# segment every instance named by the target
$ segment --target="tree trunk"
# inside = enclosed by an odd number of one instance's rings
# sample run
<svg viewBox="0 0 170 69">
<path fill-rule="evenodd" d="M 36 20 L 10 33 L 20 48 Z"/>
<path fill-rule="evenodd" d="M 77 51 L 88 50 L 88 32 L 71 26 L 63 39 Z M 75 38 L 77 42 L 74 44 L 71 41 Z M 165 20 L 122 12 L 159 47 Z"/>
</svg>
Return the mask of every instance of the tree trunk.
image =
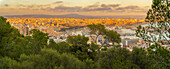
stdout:
<svg viewBox="0 0 170 69">
<path fill-rule="evenodd" d="M 99 56 L 98 61 L 98 68 L 100 68 L 100 49 L 99 47 L 98 52 L 99 53 L 98 56 Z"/>
<path fill-rule="evenodd" d="M 95 41 L 97 46 L 98 39 L 98 36 L 100 35 L 96 35 L 96 40 Z"/>
</svg>

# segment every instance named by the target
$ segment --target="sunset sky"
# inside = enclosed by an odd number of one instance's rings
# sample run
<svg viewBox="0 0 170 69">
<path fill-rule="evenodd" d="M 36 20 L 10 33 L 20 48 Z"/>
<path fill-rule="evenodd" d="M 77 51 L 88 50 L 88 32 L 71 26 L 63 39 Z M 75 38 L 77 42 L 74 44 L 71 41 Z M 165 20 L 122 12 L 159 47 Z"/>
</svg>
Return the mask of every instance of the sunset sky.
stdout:
<svg viewBox="0 0 170 69">
<path fill-rule="evenodd" d="M 146 13 L 150 7 L 152 3 L 152 0 L 0 0 L 0 15 L 21 15 L 38 14 L 55 15 L 72 14 L 88 15 L 93 16 L 107 16 L 122 15 L 120 16 L 127 15 L 146 15 Z"/>
</svg>

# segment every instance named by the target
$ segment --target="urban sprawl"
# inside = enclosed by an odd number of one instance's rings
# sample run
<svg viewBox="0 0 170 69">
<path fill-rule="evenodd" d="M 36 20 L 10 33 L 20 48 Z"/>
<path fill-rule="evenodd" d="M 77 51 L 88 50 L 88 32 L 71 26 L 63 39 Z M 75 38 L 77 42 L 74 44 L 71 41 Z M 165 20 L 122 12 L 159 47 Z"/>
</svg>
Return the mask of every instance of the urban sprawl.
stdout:
<svg viewBox="0 0 170 69">
<path fill-rule="evenodd" d="M 132 50 L 133 46 L 144 47 L 148 47 L 148 45 L 141 39 L 137 37 L 136 37 L 135 33 L 137 28 L 137 26 L 142 25 L 148 24 L 143 20 L 135 19 L 84 19 L 66 18 L 7 18 L 10 24 L 15 27 L 19 29 L 20 33 L 26 36 L 29 30 L 30 31 L 32 29 L 37 29 L 45 33 L 48 33 L 51 37 L 48 39 L 54 39 L 54 40 L 56 43 L 64 41 L 66 41 L 68 35 L 72 36 L 83 35 L 87 37 L 89 37 L 89 39 L 88 43 L 91 43 L 92 39 L 93 38 L 89 36 L 91 36 L 95 37 L 95 35 L 90 35 L 89 32 L 90 31 L 87 25 L 92 24 L 102 24 L 107 28 L 105 29 L 116 31 L 121 35 L 121 41 L 120 45 L 123 47 L 127 47 L 130 50 Z M 101 36 L 98 37 L 98 42 L 97 44 L 101 45 L 101 42 L 105 39 Z"/>
</svg>

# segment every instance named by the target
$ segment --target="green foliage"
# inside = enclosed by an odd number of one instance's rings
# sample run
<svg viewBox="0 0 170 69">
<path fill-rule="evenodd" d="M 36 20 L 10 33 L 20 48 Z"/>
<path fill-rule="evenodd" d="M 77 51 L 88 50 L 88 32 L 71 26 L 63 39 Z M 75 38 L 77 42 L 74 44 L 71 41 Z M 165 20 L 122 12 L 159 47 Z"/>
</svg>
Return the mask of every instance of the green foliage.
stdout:
<svg viewBox="0 0 170 69">
<path fill-rule="evenodd" d="M 8 56 L 14 58 L 20 57 L 18 56 L 21 54 L 22 54 L 24 49 L 22 45 L 21 47 L 22 42 L 17 42 L 19 41 L 23 41 L 24 39 L 19 32 L 18 29 L 15 28 L 10 26 L 9 22 L 6 22 L 6 18 L 0 17 L 0 34 L 1 32 L 0 37 L 0 55 L 3 56 Z"/>
<path fill-rule="evenodd" d="M 63 53 L 60 57 L 61 59 L 60 63 L 61 62 L 60 66 L 64 67 L 64 69 L 79 69 L 84 68 L 84 63 L 83 63 L 72 55 L 64 53 L 64 55 Z"/>
<path fill-rule="evenodd" d="M 0 69 L 19 69 L 20 67 L 20 63 L 19 63 L 15 60 L 12 59 L 8 57 L 4 57 L 0 59 Z"/>
<path fill-rule="evenodd" d="M 104 26 L 105 25 L 100 24 L 96 25 L 94 24 L 90 24 L 92 25 L 88 25 L 88 29 L 89 27 L 91 31 L 90 34 L 100 35 L 104 34 L 104 33 L 106 30 Z"/>
<path fill-rule="evenodd" d="M 56 45 L 57 45 L 55 41 L 52 39 L 50 39 L 49 42 L 48 48 L 56 49 Z"/>
<path fill-rule="evenodd" d="M 56 50 L 61 53 L 69 53 L 70 51 L 70 47 L 68 43 L 64 42 L 57 43 L 52 39 L 50 39 L 49 43 L 48 48 L 52 48 L 52 49 Z"/>
<path fill-rule="evenodd" d="M 47 46 L 47 44 L 48 34 L 46 34 L 40 31 L 36 30 L 32 30 L 31 29 L 30 34 L 32 34 L 32 37 L 28 36 L 27 37 L 23 37 L 19 32 L 18 29 L 15 28 L 10 26 L 9 22 L 6 22 L 6 19 L 2 17 L 0 17 L 0 33 L 3 33 L 1 34 L 0 35 L 0 55 L 3 56 L 8 56 L 15 59 L 19 58 L 20 55 L 24 53 L 26 54 L 37 53 L 38 53 L 39 50 L 40 52 L 40 48 Z"/>
<path fill-rule="evenodd" d="M 134 47 L 131 55 L 131 59 L 133 63 L 137 65 L 141 68 L 145 69 L 149 69 L 147 68 L 150 67 L 151 63 L 148 56 L 147 57 L 147 52 L 144 48 L 140 48 Z"/>
<path fill-rule="evenodd" d="M 148 50 L 148 54 L 150 58 L 151 61 L 149 61 L 153 64 L 151 64 L 151 68 L 158 69 L 169 69 L 170 67 L 170 59 L 169 61 L 170 57 L 170 51 L 169 51 L 163 47 L 162 47 L 158 44 L 156 42 L 156 44 L 149 47 Z"/>
<path fill-rule="evenodd" d="M 154 43 L 154 45 L 150 45 L 148 49 L 147 47 L 147 55 L 145 55 L 145 52 L 141 50 L 141 54 L 135 56 L 134 54 L 135 64 L 139 65 L 141 67 L 148 69 L 169 69 L 170 67 L 170 54 L 169 56 L 170 52 L 169 51 L 160 45 L 161 44 L 168 44 L 170 43 L 168 39 L 170 38 L 169 33 L 170 35 L 169 27 L 170 29 L 170 16 L 169 12 L 170 12 L 168 0 L 153 0 L 152 8 L 148 11 L 146 19 L 147 22 L 150 22 L 149 26 L 143 27 L 141 26 L 137 27 L 136 34 L 137 36 L 141 38 L 149 44 L 152 43 Z M 151 30 L 157 33 L 156 35 L 159 36 L 157 37 L 154 35 L 156 34 L 153 34 L 149 33 L 149 30 Z M 135 51 L 137 51 L 136 47 L 134 50 Z M 167 43 L 166 43 L 162 41 L 167 41 Z M 139 62 L 139 59 L 143 59 L 141 60 Z"/>
<path fill-rule="evenodd" d="M 147 21 L 151 22 L 160 21 L 168 21 L 169 17 L 168 15 L 169 9 L 168 5 L 166 4 L 168 3 L 164 3 L 164 0 L 153 0 L 152 9 L 149 9 L 149 10 L 147 14 L 147 18 L 146 16 Z"/>
<path fill-rule="evenodd" d="M 42 48 L 47 47 L 48 35 L 47 33 L 44 33 L 38 30 L 34 29 L 32 29 L 29 34 L 33 36 L 31 38 L 27 37 L 29 38 L 28 42 L 29 40 L 29 46 L 31 46 L 32 51 L 31 52 L 35 54 L 36 54 L 37 52 L 38 54 L 41 49 Z"/>
<path fill-rule="evenodd" d="M 80 69 L 84 68 L 84 63 L 79 60 L 78 59 L 73 56 L 75 55 L 67 54 L 65 53 L 61 54 L 54 50 L 50 49 L 42 49 L 40 53 L 41 54 L 33 55 L 25 56 L 27 55 L 21 55 L 20 59 L 22 66 L 23 69 L 31 69 L 29 68 L 36 69 L 52 69 L 56 68 L 63 69 Z"/>
<path fill-rule="evenodd" d="M 42 49 L 40 53 L 40 54 L 35 55 L 31 55 L 27 56 L 23 54 L 22 56 L 21 54 L 20 60 L 23 65 L 24 65 L 23 68 L 26 69 L 24 68 L 29 68 L 33 67 L 35 69 L 54 69 L 57 64 L 59 60 L 59 53 L 58 52 L 51 49 Z"/>
<path fill-rule="evenodd" d="M 73 36 L 68 36 L 67 42 L 70 44 L 75 45 L 81 45 L 79 46 L 83 45 L 87 45 L 87 40 L 88 42 L 89 38 L 84 36 L 78 35 L 79 36 L 71 37 Z"/>
<path fill-rule="evenodd" d="M 91 35 L 95 35 L 96 36 L 95 40 L 94 38 L 92 38 L 95 42 L 97 46 L 98 38 L 100 35 L 104 37 L 105 37 L 105 42 L 108 40 L 108 41 L 113 43 L 113 45 L 116 43 L 120 44 L 119 43 L 121 42 L 120 35 L 121 34 L 119 34 L 115 31 L 107 31 L 109 30 L 105 29 L 105 26 L 101 24 L 96 25 L 94 24 L 86 26 L 90 29 L 90 33 Z M 98 69 L 100 66 L 99 67 L 100 61 L 100 50 L 106 43 L 102 43 L 102 45 L 97 47 L 99 48 L 97 49 L 98 53 Z M 107 48 L 103 49 L 106 50 L 106 49 Z"/>
<path fill-rule="evenodd" d="M 37 42 L 38 46 L 43 46 L 41 47 L 46 46 L 47 46 L 47 44 L 48 34 L 46 33 L 41 32 L 40 30 L 32 29 L 30 32 L 31 35 L 32 33 L 32 38 L 34 42 Z"/>
<path fill-rule="evenodd" d="M 131 52 L 125 48 L 113 48 L 106 51 L 107 52 L 102 52 L 101 55 L 101 63 L 100 61 L 101 68 L 108 69 L 119 69 L 117 68 L 126 69 L 138 69 L 139 67 L 137 65 L 133 64 L 132 60 L 129 58 L 131 58 L 130 55 L 131 57 Z"/>
<path fill-rule="evenodd" d="M 57 43 L 56 50 L 61 53 L 70 53 L 70 45 L 68 43 L 64 42 L 59 42 L 61 43 Z"/>
<path fill-rule="evenodd" d="M 150 9 L 149 10 L 147 14 L 146 21 L 150 23 L 149 26 L 144 27 L 140 26 L 137 27 L 136 33 L 137 37 L 139 37 L 141 38 L 149 44 L 154 43 L 154 45 L 150 45 L 148 49 L 147 47 L 147 55 L 145 55 L 145 52 L 141 50 L 141 54 L 140 54 L 136 56 L 134 54 L 135 58 L 135 64 L 139 65 L 141 67 L 148 69 L 169 69 L 170 67 L 170 59 L 169 61 L 170 56 L 170 52 L 164 47 L 162 47 L 162 44 L 169 44 L 170 42 L 168 39 L 170 38 L 169 33 L 170 35 L 170 30 L 169 32 L 170 26 L 170 12 L 168 0 L 153 0 L 152 8 Z M 157 33 L 150 33 L 149 29 Z M 137 51 L 137 49 L 134 49 L 134 51 Z M 137 57 L 137 56 L 141 56 L 142 57 Z M 138 60 L 141 59 L 143 60 Z M 165 41 L 167 42 L 164 42 Z M 145 57 L 146 56 L 148 57 Z M 140 62 L 137 62 L 138 61 Z"/>
<path fill-rule="evenodd" d="M 131 62 L 133 61 L 128 60 L 124 60 L 122 63 L 120 60 L 116 60 L 112 62 L 114 63 L 113 64 L 112 69 L 120 69 L 118 68 L 123 69 L 141 69 L 136 65 Z"/>
<path fill-rule="evenodd" d="M 87 26 L 90 30 L 90 32 L 89 33 L 93 35 L 96 35 L 96 38 L 92 40 L 95 40 L 96 45 L 97 44 L 97 40 L 98 36 L 103 35 L 105 34 L 106 30 L 104 26 L 105 25 L 100 24 L 94 25 L 96 24 L 92 24 Z"/>
<path fill-rule="evenodd" d="M 85 64 L 85 69 L 99 69 L 97 67 L 97 63 L 90 59 L 87 59 L 83 62 L 85 63 L 84 66 Z"/>
<path fill-rule="evenodd" d="M 108 41 L 113 43 L 113 46 L 116 42 L 118 45 L 121 41 L 120 34 L 119 34 L 115 31 L 106 31 L 105 35 L 105 39 L 109 40 Z"/>
<path fill-rule="evenodd" d="M 38 30 L 32 29 L 28 35 L 32 35 L 23 37 L 25 36 L 20 35 L 19 31 L 13 27 L 11 27 L 9 23 L 7 23 L 5 18 L 1 17 L 0 20 L 0 33 L 3 33 L 1 34 L 0 35 L 0 68 L 5 69 L 57 69 L 85 69 L 88 64 L 92 64 L 95 63 L 95 62 L 91 60 L 92 59 L 82 62 L 84 61 L 81 61 L 73 55 L 72 54 L 68 54 L 73 48 L 71 49 L 69 45 L 65 42 L 57 43 L 57 44 L 52 40 L 51 39 L 48 47 L 47 46 L 47 44 L 48 34 L 46 34 Z M 91 47 L 87 44 L 88 38 L 85 37 L 81 38 L 79 35 L 78 39 L 76 37 L 75 41 L 77 40 L 81 40 L 77 43 L 73 44 L 76 46 L 81 46 L 78 44 L 81 44 L 82 45 L 81 50 L 82 53 L 90 55 L 90 57 L 88 55 L 88 59 L 95 55 L 90 53 L 89 54 L 88 49 L 94 48 L 92 47 Z M 88 68 L 96 68 L 94 67 L 96 66 L 92 65 Z M 51 48 L 53 49 L 41 49 L 44 48 L 44 47 Z M 87 46 L 89 48 L 86 48 L 86 44 Z M 4 57 L 4 56 L 8 56 L 9 57 Z M 82 54 L 81 54 L 82 56 L 84 55 Z M 85 38 L 85 43 L 84 41 Z M 80 37 L 81 39 L 79 39 Z"/>
<path fill-rule="evenodd" d="M 170 10 L 168 4 L 169 3 L 164 0 L 153 0 L 152 8 L 150 9 L 149 10 L 147 14 L 146 21 L 147 22 L 151 23 L 148 25 L 150 26 L 144 27 L 141 26 L 137 27 L 136 34 L 137 36 L 142 38 L 144 40 L 149 43 L 158 41 L 165 40 L 169 42 L 168 39 L 169 38 L 170 38 L 169 34 L 170 34 L 169 28 L 170 26 Z M 155 34 L 157 35 L 153 34 L 152 34 L 148 31 L 151 30 L 157 33 Z M 161 41 L 160 43 L 162 43 Z"/>
<path fill-rule="evenodd" d="M 105 39 L 113 43 L 114 45 L 114 43 L 118 43 L 118 45 L 121 41 L 120 37 L 120 33 L 119 35 L 116 31 L 110 31 L 106 29 L 105 29 L 104 25 L 100 24 L 94 25 L 96 24 L 91 24 L 93 25 L 88 25 L 88 27 L 90 30 L 90 34 L 95 35 L 96 35 L 96 39 L 92 39 L 96 41 L 94 42 L 97 43 L 97 39 L 99 35 L 103 35 L 101 36 L 105 37 Z"/>
<path fill-rule="evenodd" d="M 72 44 L 71 49 L 71 53 L 73 54 L 81 60 L 91 59 L 95 60 L 96 58 L 96 54 L 97 54 L 94 49 L 96 49 L 94 47 L 96 46 L 89 46 L 91 45 L 87 44 L 87 41 L 90 39 L 88 37 L 77 35 L 79 36 L 73 36 L 75 37 L 69 36 L 68 37 L 67 42 L 71 44 Z"/>
</svg>

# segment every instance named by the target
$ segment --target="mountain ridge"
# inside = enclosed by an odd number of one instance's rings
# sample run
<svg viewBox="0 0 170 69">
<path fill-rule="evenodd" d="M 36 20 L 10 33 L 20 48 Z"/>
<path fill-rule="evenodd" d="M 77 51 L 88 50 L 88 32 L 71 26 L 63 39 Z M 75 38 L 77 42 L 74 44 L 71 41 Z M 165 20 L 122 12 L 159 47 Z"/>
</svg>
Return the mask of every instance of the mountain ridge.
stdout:
<svg viewBox="0 0 170 69">
<path fill-rule="evenodd" d="M 142 15 L 133 15 L 119 16 L 89 16 L 76 14 L 72 14 L 58 15 L 52 15 L 38 14 L 31 14 L 29 15 L 7 15 L 3 17 L 20 17 L 20 18 L 24 17 L 28 17 L 41 18 L 74 18 L 87 19 L 85 18 L 92 19 L 103 18 L 104 19 L 109 18 L 109 19 L 113 18 L 117 18 L 130 19 L 135 19 L 135 18 L 139 19 L 143 19 L 146 17 Z"/>
</svg>

